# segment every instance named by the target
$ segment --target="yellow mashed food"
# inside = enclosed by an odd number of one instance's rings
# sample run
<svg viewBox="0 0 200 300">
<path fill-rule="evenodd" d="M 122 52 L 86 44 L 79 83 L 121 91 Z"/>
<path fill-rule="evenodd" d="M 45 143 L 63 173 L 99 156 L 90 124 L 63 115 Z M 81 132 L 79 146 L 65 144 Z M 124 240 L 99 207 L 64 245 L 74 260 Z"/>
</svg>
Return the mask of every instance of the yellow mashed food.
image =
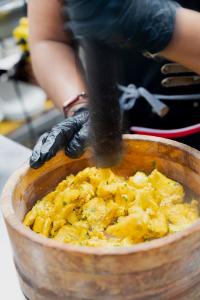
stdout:
<svg viewBox="0 0 200 300">
<path fill-rule="evenodd" d="M 37 202 L 30 212 L 29 211 L 24 220 L 24 225 L 28 226 L 34 231 L 46 237 L 65 243 L 77 245 L 97 247 L 104 246 L 127 246 L 162 237 L 183 230 L 192 224 L 199 216 L 198 205 L 197 201 L 193 200 L 189 203 L 184 203 L 184 190 L 181 184 L 172 180 L 155 170 L 148 176 L 144 173 L 138 172 L 133 176 L 125 179 L 116 175 L 109 169 L 98 169 L 93 167 L 84 169 L 75 176 L 71 174 L 57 186 L 55 190 Z"/>
</svg>

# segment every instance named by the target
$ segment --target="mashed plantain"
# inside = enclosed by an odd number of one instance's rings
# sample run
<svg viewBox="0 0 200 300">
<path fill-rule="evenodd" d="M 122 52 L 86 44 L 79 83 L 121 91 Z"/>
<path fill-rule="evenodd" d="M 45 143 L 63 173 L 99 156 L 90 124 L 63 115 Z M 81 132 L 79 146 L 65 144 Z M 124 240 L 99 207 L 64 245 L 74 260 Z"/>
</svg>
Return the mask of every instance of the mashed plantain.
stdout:
<svg viewBox="0 0 200 300">
<path fill-rule="evenodd" d="M 105 246 L 126 246 L 162 237 L 182 230 L 188 227 L 199 217 L 198 204 L 197 200 L 192 200 L 191 203 L 184 203 L 184 190 L 181 184 L 172 180 L 155 170 L 148 176 L 142 172 L 138 172 L 133 176 L 126 179 L 116 175 L 109 169 L 98 169 L 93 167 L 84 169 L 75 176 L 71 174 L 57 186 L 55 190 L 37 202 L 30 212 L 28 212 L 23 223 L 37 233 L 55 240 L 65 243 L 79 245 L 96 247 Z"/>
</svg>

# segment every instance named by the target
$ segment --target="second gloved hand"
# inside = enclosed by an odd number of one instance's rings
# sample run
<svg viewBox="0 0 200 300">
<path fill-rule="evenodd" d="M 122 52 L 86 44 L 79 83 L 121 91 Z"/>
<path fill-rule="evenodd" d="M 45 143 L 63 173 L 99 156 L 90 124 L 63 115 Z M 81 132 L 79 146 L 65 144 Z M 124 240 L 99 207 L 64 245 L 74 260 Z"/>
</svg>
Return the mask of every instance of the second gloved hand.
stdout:
<svg viewBox="0 0 200 300">
<path fill-rule="evenodd" d="M 65 120 L 53 127 L 51 131 L 43 134 L 38 141 L 33 151 L 32 155 L 30 159 L 30 166 L 36 169 L 43 165 L 47 161 L 51 159 L 60 149 L 64 148 L 66 155 L 72 158 L 76 158 L 80 157 L 83 153 L 87 144 L 88 139 L 89 125 L 89 113 L 87 108 L 82 108 L 77 111 L 73 117 L 66 118 Z"/>
</svg>

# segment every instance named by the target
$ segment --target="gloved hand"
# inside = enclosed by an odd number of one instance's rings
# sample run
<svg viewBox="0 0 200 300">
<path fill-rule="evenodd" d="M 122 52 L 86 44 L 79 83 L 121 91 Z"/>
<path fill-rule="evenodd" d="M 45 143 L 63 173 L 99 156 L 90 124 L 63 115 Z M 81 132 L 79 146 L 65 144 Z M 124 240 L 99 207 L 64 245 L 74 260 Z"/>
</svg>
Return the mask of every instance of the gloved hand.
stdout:
<svg viewBox="0 0 200 300">
<path fill-rule="evenodd" d="M 47 161 L 51 159 L 61 148 L 64 148 L 66 155 L 72 158 L 77 158 L 81 156 L 87 144 L 89 127 L 89 113 L 87 108 L 81 108 L 75 113 L 73 117 L 66 118 L 65 120 L 53 127 L 51 131 L 43 134 L 38 141 L 33 151 L 32 155 L 30 159 L 30 166 L 36 169 L 43 165 Z"/>
<path fill-rule="evenodd" d="M 165 48 L 169 43 L 172 37 L 175 28 L 176 10 L 179 4 L 170 0 L 123 0 L 94 0 L 64 0 L 65 9 L 71 22 L 67 21 L 67 25 L 72 31 L 77 38 L 90 38 L 100 40 L 113 45 L 114 44 L 121 46 L 128 44 L 133 46 L 142 51 L 146 50 L 155 53 L 159 52 Z"/>
</svg>

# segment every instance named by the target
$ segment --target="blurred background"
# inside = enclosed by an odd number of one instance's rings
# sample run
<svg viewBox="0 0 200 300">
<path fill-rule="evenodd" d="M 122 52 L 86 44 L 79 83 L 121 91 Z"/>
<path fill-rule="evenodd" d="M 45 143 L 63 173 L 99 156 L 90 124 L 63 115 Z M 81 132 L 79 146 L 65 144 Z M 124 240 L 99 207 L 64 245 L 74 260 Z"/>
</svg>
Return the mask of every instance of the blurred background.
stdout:
<svg viewBox="0 0 200 300">
<path fill-rule="evenodd" d="M 52 102 L 44 92 L 38 85 L 34 77 L 31 66 L 31 57 L 29 51 L 28 39 L 29 33 L 29 26 L 27 16 L 27 7 L 26 0 L 0 0 L 0 134 L 5 136 L 31 149 L 40 135 L 44 132 L 48 130 L 56 123 L 62 119 L 61 113 L 54 107 Z"/>
</svg>

